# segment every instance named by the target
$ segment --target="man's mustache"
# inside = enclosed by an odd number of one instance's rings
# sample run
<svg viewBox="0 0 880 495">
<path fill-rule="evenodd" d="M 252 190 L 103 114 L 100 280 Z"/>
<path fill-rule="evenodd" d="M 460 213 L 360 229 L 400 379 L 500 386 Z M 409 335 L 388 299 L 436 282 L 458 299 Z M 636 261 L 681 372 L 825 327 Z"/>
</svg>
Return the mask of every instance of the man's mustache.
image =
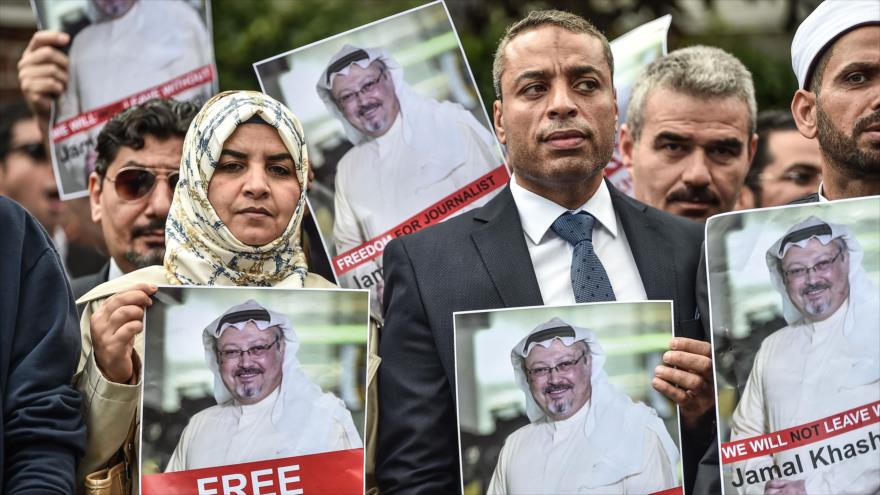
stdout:
<svg viewBox="0 0 880 495">
<path fill-rule="evenodd" d="M 368 112 L 372 110 L 381 106 L 381 102 L 371 102 L 373 103 L 368 103 L 359 107 L 358 110 L 358 116 L 363 116 Z"/>
<path fill-rule="evenodd" d="M 236 370 L 235 375 L 236 377 L 240 376 L 244 374 L 258 374 L 263 373 L 263 369 L 259 367 L 255 367 L 251 366 L 252 367 L 243 367 Z"/>
<path fill-rule="evenodd" d="M 853 136 L 865 131 L 868 127 L 876 124 L 880 123 L 880 109 L 871 114 L 858 120 L 854 127 Z"/>
<path fill-rule="evenodd" d="M 584 121 L 568 119 L 566 120 L 555 120 L 538 132 L 538 139 L 541 141 L 545 141 L 548 135 L 554 132 L 562 130 L 574 130 L 583 133 L 586 139 L 592 139 L 594 133 Z"/>
<path fill-rule="evenodd" d="M 558 384 L 550 384 L 544 387 L 543 391 L 545 394 L 572 389 L 573 387 L 571 384 L 562 383 Z"/>
<path fill-rule="evenodd" d="M 720 200 L 716 193 L 705 187 L 697 188 L 686 186 L 674 190 L 667 195 L 667 201 L 673 202 L 680 201 L 684 202 L 703 203 L 714 205 L 720 204 Z"/>
<path fill-rule="evenodd" d="M 164 233 L 166 220 L 165 218 L 152 218 L 147 224 L 133 227 L 131 233 L 133 238 L 143 235 L 151 233 L 157 230 L 162 230 Z"/>
<path fill-rule="evenodd" d="M 831 289 L 831 284 L 824 282 L 818 282 L 813 284 L 808 284 L 802 289 L 801 294 L 802 296 L 807 295 L 807 293 L 813 291 Z"/>
</svg>

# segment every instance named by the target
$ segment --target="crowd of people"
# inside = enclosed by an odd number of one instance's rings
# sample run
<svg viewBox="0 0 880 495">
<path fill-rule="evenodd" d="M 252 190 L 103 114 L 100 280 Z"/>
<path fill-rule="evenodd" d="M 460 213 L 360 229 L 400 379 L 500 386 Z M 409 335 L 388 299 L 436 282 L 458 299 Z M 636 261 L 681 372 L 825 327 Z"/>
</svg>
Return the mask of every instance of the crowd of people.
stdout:
<svg viewBox="0 0 880 495">
<path fill-rule="evenodd" d="M 798 85 L 789 112 L 760 112 L 751 73 L 732 55 L 714 47 L 696 46 L 675 50 L 648 65 L 634 86 L 625 124 L 618 129 L 613 56 L 607 38 L 583 17 L 555 10 L 535 11 L 508 27 L 495 52 L 493 124 L 513 178 L 485 205 L 389 243 L 384 252 L 383 324 L 378 336 L 377 406 L 365 438 L 368 481 L 383 493 L 454 493 L 462 491 L 455 400 L 453 311 L 604 301 L 673 300 L 675 336 L 653 378 L 653 388 L 679 405 L 685 491 L 689 493 L 720 493 L 713 370 L 702 249 L 706 218 L 737 209 L 880 195 L 880 10 L 874 0 L 826 0 L 800 25 L 790 48 Z M 300 240 L 309 176 L 308 154 L 299 120 L 283 105 L 262 93 L 234 91 L 217 94 L 202 106 L 171 100 L 150 100 L 115 115 L 98 135 L 95 169 L 88 177 L 89 218 L 102 234 L 108 261 L 83 276 L 70 278 L 73 251 L 59 245 L 58 201 L 47 152 L 49 102 L 65 93 L 70 73 L 65 34 L 44 30 L 33 35 L 18 64 L 21 89 L 30 111 L 3 112 L 0 128 L 0 193 L 0 226 L 0 315 L 1 492 L 8 493 L 75 493 L 86 477 L 115 465 L 136 415 L 140 394 L 143 317 L 158 284 L 330 288 L 336 285 L 310 271 Z M 389 99 L 400 81 L 373 52 L 352 58 L 348 52 L 336 55 L 325 84 L 326 104 L 364 136 L 384 135 L 406 109 Z M 595 397 L 617 397 L 603 379 L 601 348 L 588 331 L 557 320 L 534 330 L 571 330 L 513 350 L 524 388 L 532 383 L 537 352 L 552 352 L 548 368 L 585 366 Z M 571 487 L 576 481 L 557 479 L 573 471 L 563 464 L 549 466 L 539 476 L 525 475 L 517 465 L 540 471 L 530 447 L 546 431 L 537 428 L 520 430 L 502 454 L 490 490 L 501 494 L 543 490 L 541 480 L 554 477 L 552 486 Z M 618 191 L 602 176 L 619 132 L 622 161 L 632 174 L 634 199 Z M 642 471 L 620 468 L 588 493 L 604 493 L 613 486 L 647 487 Z M 772 276 L 782 273 L 776 261 L 824 239 L 822 232 L 767 253 Z M 675 456 L 660 433 L 652 439 L 662 454 L 652 466 L 659 477 L 670 477 Z M 531 411 L 550 422 L 570 420 L 590 396 L 588 392 L 575 410 L 563 414 L 537 397 Z M 778 480 L 766 493 L 811 493 L 800 480 Z M 346 158 L 346 173 L 364 175 L 355 162 L 372 141 L 366 138 Z M 190 466 L 186 449 L 193 431 L 182 438 L 174 469 Z M 824 321 L 845 301 L 843 295 L 833 308 L 810 312 L 809 321 Z M 737 432 L 750 431 L 746 406 L 737 416 Z M 847 237 L 832 225 L 823 249 Z M 556 449 L 579 449 L 577 438 L 571 447 L 547 443 L 542 460 Z M 750 380 L 745 392 L 754 403 L 762 400 Z M 653 428 L 654 419 L 636 410 L 643 428 Z M 386 85 L 366 95 L 369 83 Z M 376 104 L 356 111 L 369 96 Z M 137 463 L 127 468 L 137 483 Z M 793 290 L 780 277 L 780 291 Z M 810 311 L 791 297 L 797 311 Z M 351 445 L 343 431 L 339 444 Z"/>
</svg>

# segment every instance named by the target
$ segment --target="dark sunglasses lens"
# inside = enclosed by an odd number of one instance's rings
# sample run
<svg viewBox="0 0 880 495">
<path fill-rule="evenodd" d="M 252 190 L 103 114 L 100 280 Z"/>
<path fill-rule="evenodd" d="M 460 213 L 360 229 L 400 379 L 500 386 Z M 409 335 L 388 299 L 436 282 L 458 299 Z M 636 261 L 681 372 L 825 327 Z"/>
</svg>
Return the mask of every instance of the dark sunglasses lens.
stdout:
<svg viewBox="0 0 880 495">
<path fill-rule="evenodd" d="M 42 143 L 29 143 L 20 145 L 12 149 L 12 151 L 18 151 L 28 156 L 35 161 L 47 161 L 48 157 L 46 150 Z"/>
<path fill-rule="evenodd" d="M 173 173 L 168 176 L 169 184 L 169 186 L 173 192 L 175 190 L 180 179 L 180 174 L 178 173 Z"/>
<path fill-rule="evenodd" d="M 130 169 L 121 171 L 117 176 L 115 181 L 117 194 L 124 199 L 131 200 L 142 198 L 152 190 L 156 180 L 156 176 L 149 171 Z"/>
</svg>

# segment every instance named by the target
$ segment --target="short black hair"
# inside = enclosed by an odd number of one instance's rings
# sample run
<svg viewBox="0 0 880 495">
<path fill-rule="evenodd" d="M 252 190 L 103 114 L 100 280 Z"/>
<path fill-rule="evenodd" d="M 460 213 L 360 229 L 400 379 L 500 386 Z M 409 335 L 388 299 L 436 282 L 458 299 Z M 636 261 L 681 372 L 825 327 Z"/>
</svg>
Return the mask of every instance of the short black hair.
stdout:
<svg viewBox="0 0 880 495">
<path fill-rule="evenodd" d="M 24 101 L 19 100 L 3 105 L 0 109 L 0 166 L 5 167 L 5 159 L 12 149 L 13 134 L 13 130 L 16 124 L 33 117 L 32 113 Z"/>
<path fill-rule="evenodd" d="M 159 99 L 152 99 L 127 109 L 113 116 L 98 135 L 96 148 L 97 154 L 95 170 L 102 179 L 106 174 L 110 164 L 114 161 L 121 147 L 129 147 L 136 150 L 143 148 L 145 135 L 151 135 L 160 140 L 176 137 L 184 138 L 192 120 L 200 108 L 191 102 Z"/>
<path fill-rule="evenodd" d="M 767 165 L 775 159 L 769 150 L 769 137 L 773 132 L 787 130 L 798 130 L 790 110 L 769 110 L 758 113 L 756 125 L 758 141 L 754 158 L 745 179 L 745 185 L 754 192 L 756 205 L 762 204 L 761 195 L 762 191 L 761 176 Z"/>
</svg>

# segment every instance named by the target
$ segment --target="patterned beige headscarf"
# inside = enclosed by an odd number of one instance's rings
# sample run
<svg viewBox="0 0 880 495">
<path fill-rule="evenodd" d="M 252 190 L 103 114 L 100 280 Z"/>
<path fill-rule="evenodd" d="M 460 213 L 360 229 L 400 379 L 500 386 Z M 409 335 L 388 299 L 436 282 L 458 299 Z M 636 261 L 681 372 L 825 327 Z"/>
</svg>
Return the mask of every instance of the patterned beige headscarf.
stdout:
<svg viewBox="0 0 880 495">
<path fill-rule="evenodd" d="M 173 284 L 202 285 L 273 286 L 286 279 L 289 286 L 300 287 L 308 272 L 307 262 L 300 243 L 301 222 L 306 205 L 307 152 L 301 124 L 288 108 L 265 94 L 249 91 L 233 91 L 217 94 L 206 103 L 191 124 L 184 142 L 179 183 L 175 191 L 165 230 L 166 244 L 164 267 L 169 282 Z M 297 178 L 301 186 L 301 193 L 294 213 L 282 236 L 263 246 L 249 246 L 236 239 L 218 216 L 208 199 L 208 186 L 225 142 L 237 127 L 256 115 L 276 129 L 294 159 Z"/>
</svg>

